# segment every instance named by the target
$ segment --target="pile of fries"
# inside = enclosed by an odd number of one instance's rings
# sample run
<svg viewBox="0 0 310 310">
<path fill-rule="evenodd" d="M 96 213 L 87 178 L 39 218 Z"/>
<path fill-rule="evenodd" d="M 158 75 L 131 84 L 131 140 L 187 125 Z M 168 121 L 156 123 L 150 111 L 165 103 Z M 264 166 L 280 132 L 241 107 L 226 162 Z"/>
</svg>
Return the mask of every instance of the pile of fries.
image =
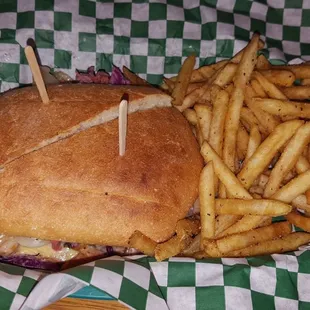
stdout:
<svg viewBox="0 0 310 310">
<path fill-rule="evenodd" d="M 310 104 L 301 100 L 310 99 L 310 65 L 306 63 L 300 65 L 274 66 L 258 51 L 265 46 L 256 32 L 247 46 L 230 60 L 226 60 L 194 70 L 195 55 L 189 56 L 185 61 L 178 75 L 169 79 L 165 78 L 162 88 L 172 96 L 172 104 L 180 110 L 190 123 L 201 147 L 201 152 L 206 164 L 201 173 L 199 188 L 200 215 L 178 221 L 176 228 L 176 233 L 170 240 L 159 244 L 136 231 L 130 240 L 130 245 L 155 258 L 160 261 L 175 255 L 199 258 L 210 257 L 241 257 L 279 253 L 295 250 L 300 246 L 310 242 L 310 182 Z M 283 216 L 287 220 L 273 221 L 273 217 Z M 294 232 L 293 225 L 302 229 L 302 232 Z"/>
</svg>

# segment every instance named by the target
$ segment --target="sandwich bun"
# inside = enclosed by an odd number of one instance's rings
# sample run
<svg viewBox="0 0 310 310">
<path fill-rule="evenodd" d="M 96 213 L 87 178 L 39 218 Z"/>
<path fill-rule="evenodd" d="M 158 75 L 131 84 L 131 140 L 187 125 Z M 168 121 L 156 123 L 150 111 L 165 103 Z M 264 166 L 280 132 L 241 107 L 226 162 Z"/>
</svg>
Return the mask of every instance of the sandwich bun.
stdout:
<svg viewBox="0 0 310 310">
<path fill-rule="evenodd" d="M 162 242 L 173 235 L 176 222 L 185 217 L 197 198 L 199 177 L 203 164 L 198 145 L 189 125 L 181 113 L 170 104 L 171 97 L 155 89 L 146 87 L 71 84 L 48 86 L 47 90 L 50 98 L 49 104 L 42 104 L 36 88 L 31 87 L 10 91 L 0 97 L 0 135 L 1 139 L 0 160 L 0 233 L 5 235 L 31 237 L 46 240 L 58 240 L 88 244 L 119 246 L 128 246 L 128 239 L 134 231 L 138 230 L 155 241 Z M 129 107 L 126 153 L 121 158 L 118 153 L 118 106 L 125 93 L 128 97 Z"/>
</svg>

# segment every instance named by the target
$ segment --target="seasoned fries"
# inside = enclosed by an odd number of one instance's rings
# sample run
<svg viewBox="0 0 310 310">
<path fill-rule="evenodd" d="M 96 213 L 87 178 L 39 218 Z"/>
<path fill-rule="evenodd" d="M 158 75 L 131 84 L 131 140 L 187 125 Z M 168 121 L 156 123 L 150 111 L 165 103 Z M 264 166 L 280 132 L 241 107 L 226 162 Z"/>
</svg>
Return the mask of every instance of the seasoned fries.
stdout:
<svg viewBox="0 0 310 310">
<path fill-rule="evenodd" d="M 269 99 L 265 98 L 264 99 L 258 98 L 254 98 L 253 100 L 255 105 L 256 105 L 260 106 L 263 110 L 273 115 L 280 116 L 289 116 L 299 118 L 297 117 L 308 119 L 310 119 L 310 106 L 308 103 L 304 103 L 286 100 Z"/>
<path fill-rule="evenodd" d="M 214 174 L 214 170 L 213 163 L 211 160 L 204 168 L 201 173 L 200 178 L 199 190 L 200 202 L 200 207 L 201 229 L 201 240 L 206 239 L 204 238 L 210 239 L 214 237 L 215 233 L 215 193 Z"/>
<path fill-rule="evenodd" d="M 310 65 L 276 66 L 271 65 L 264 55 L 257 56 L 257 51 L 263 47 L 258 34 L 254 34 L 248 45 L 230 60 L 223 60 L 215 64 L 204 66 L 183 77 L 187 81 L 181 88 L 182 94 L 176 108 L 180 110 L 196 132 L 205 166 L 201 173 L 199 185 L 200 220 L 185 219 L 178 222 L 175 235 L 169 240 L 160 244 L 147 241 L 139 247 L 142 252 L 154 254 L 157 260 L 162 260 L 174 255 L 189 256 L 198 259 L 213 257 L 241 257 L 279 253 L 295 250 L 300 246 L 310 242 L 310 183 L 310 104 L 301 100 L 310 100 Z M 176 94 L 177 77 L 165 80 L 165 91 Z M 276 216 L 285 216 L 287 221 L 271 223 Z M 292 224 L 304 230 L 306 232 L 292 232 Z M 301 79 L 301 86 L 295 86 L 296 79 Z M 143 241 L 143 236 L 137 235 L 138 241 Z"/>
<path fill-rule="evenodd" d="M 232 235 L 219 239 L 216 241 L 219 251 L 224 254 L 231 252 L 235 250 L 242 249 L 246 248 L 257 243 L 266 241 L 285 236 L 291 233 L 291 225 L 287 222 L 280 222 L 271 225 L 244 232 L 239 234 Z"/>
<path fill-rule="evenodd" d="M 174 86 L 172 93 L 172 99 L 173 97 L 172 103 L 173 105 L 178 106 L 182 105 L 183 100 L 187 92 L 188 87 L 190 82 L 191 75 L 195 64 L 195 59 L 196 59 L 195 55 L 190 55 L 184 62 L 181 68 Z"/>
<path fill-rule="evenodd" d="M 279 201 L 263 199 L 244 200 L 238 199 L 215 199 L 215 208 L 216 214 L 247 215 L 252 215 L 275 216 L 279 216 L 288 214 L 291 211 L 292 207 Z"/>
<path fill-rule="evenodd" d="M 233 251 L 227 254 L 228 257 L 238 257 L 253 256 L 270 254 L 279 253 L 284 253 L 290 251 L 296 250 L 298 247 L 307 243 L 310 241 L 310 234 L 302 232 L 295 232 L 281 238 L 273 240 L 269 240 L 240 250 Z"/>
<path fill-rule="evenodd" d="M 259 72 L 266 78 L 271 82 L 278 86 L 282 86 L 287 87 L 292 86 L 296 78 L 294 73 L 292 71 L 286 70 L 279 70 L 275 69 L 278 67 L 276 67 L 270 70 L 260 70 Z"/>
<path fill-rule="evenodd" d="M 143 234 L 139 231 L 135 231 L 132 235 L 129 240 L 129 246 L 135 248 L 139 250 L 143 253 L 150 256 L 154 256 L 155 246 L 156 248 L 157 243 L 153 240 L 149 238 Z"/>
</svg>

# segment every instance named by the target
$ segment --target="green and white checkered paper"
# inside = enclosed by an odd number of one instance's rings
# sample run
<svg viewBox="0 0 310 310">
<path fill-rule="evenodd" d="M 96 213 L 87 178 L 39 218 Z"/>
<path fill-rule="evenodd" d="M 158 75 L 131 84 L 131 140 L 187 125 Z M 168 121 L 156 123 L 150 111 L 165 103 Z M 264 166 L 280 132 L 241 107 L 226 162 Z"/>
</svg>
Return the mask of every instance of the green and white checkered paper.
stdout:
<svg viewBox="0 0 310 310">
<path fill-rule="evenodd" d="M 148 1 L 104 0 L 0 0 L 0 75 L 1 91 L 31 83 L 32 77 L 23 50 L 29 38 L 35 40 L 41 64 L 63 71 L 74 77 L 76 68 L 82 70 L 92 65 L 110 72 L 113 63 L 121 68 L 124 64 L 152 83 L 159 84 L 164 74 L 169 77 L 177 73 L 184 58 L 195 51 L 197 56 L 196 67 L 230 57 L 244 47 L 254 31 L 259 31 L 266 43 L 266 55 L 271 59 L 289 61 L 293 59 L 310 60 L 310 0 L 263 0 L 259 1 L 231 0 L 152 0 Z M 40 309 L 45 305 L 73 293 L 84 286 L 90 285 L 104 291 L 132 308 L 141 309 L 263 309 L 310 309 L 310 250 L 306 247 L 300 251 L 284 255 L 276 255 L 246 259 L 210 259 L 199 261 L 187 258 L 172 258 L 159 264 L 149 257 L 127 258 L 114 257 L 97 261 L 65 272 L 46 276 L 42 273 L 2 264 L 0 266 L 0 309 Z"/>
</svg>

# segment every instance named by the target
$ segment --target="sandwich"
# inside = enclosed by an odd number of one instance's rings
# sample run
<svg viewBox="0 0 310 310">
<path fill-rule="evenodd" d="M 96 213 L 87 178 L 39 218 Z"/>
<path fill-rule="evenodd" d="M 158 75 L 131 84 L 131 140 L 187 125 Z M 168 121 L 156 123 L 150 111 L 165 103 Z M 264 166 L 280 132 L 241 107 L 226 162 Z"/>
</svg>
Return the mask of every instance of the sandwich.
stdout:
<svg viewBox="0 0 310 310">
<path fill-rule="evenodd" d="M 61 84 L 47 86 L 50 101 L 47 105 L 41 102 L 37 89 L 33 86 L 10 91 L 0 96 L 0 261 L 33 268 L 53 269 L 67 262 L 79 262 L 120 252 L 126 254 L 134 253 L 134 249 L 128 249 L 128 239 L 137 230 L 157 242 L 163 242 L 173 235 L 177 221 L 186 217 L 198 196 L 199 177 L 203 164 L 196 139 L 187 121 L 177 109 L 171 106 L 171 97 L 154 88 L 128 85 Z M 118 110 L 120 101 L 125 95 L 128 99 L 128 122 L 126 152 L 124 156 L 118 156 Z"/>
</svg>

